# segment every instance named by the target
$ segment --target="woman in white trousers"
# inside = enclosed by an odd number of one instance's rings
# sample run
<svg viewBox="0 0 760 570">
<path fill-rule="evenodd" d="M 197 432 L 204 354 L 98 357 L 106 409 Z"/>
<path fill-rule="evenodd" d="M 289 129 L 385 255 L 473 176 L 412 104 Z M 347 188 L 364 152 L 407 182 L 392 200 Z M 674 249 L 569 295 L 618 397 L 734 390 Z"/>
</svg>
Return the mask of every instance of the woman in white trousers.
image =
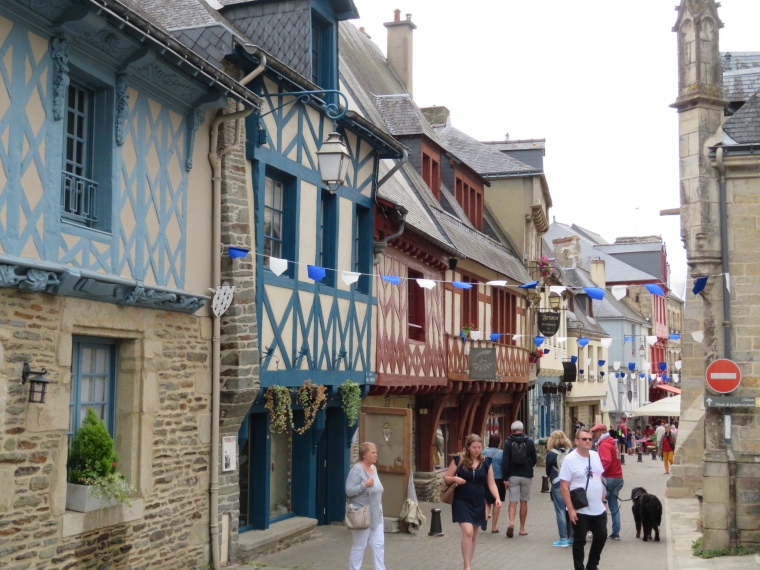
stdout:
<svg viewBox="0 0 760 570">
<path fill-rule="evenodd" d="M 372 552 L 375 570 L 385 570 L 384 559 L 384 530 L 382 504 L 383 487 L 379 479 L 375 465 L 377 460 L 377 448 L 373 443 L 365 442 L 359 445 L 359 461 L 350 469 L 346 482 L 346 490 L 347 500 L 362 507 L 369 505 L 371 523 L 369 528 L 361 530 L 351 530 L 353 538 L 353 543 L 349 559 L 349 570 L 361 570 L 365 549 L 369 546 Z"/>
</svg>

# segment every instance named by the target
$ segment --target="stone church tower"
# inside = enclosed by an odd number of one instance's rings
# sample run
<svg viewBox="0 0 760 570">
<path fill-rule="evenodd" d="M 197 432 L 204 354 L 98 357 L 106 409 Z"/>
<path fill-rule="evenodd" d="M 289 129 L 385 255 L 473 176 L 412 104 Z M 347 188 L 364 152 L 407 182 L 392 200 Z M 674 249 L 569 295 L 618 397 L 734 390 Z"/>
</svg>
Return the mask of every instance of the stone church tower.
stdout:
<svg viewBox="0 0 760 570">
<path fill-rule="evenodd" d="M 722 408 L 704 408 L 706 365 L 721 357 L 736 361 L 743 374 L 742 388 L 732 395 L 756 396 L 760 366 L 754 354 L 760 346 L 760 332 L 755 321 L 760 314 L 760 302 L 756 294 L 760 263 L 760 242 L 755 235 L 760 217 L 760 179 L 747 171 L 747 158 L 739 156 L 743 147 L 724 133 L 725 101 L 718 31 L 724 26 L 718 15 L 719 4 L 713 0 L 681 0 L 675 27 L 679 59 L 678 100 L 672 105 L 679 112 L 681 229 L 691 279 L 710 275 L 706 289 L 695 297 L 688 288 L 684 319 L 684 331 L 703 331 L 704 342 L 694 342 L 690 333 L 683 336 L 682 406 L 674 468 L 668 484 L 668 496 L 690 498 L 700 489 L 703 500 L 700 519 L 706 549 L 724 548 L 741 544 L 753 550 L 760 550 L 760 535 L 756 513 L 760 511 L 760 492 L 757 488 L 760 453 L 760 416 L 754 407 L 728 412 Z"/>
</svg>

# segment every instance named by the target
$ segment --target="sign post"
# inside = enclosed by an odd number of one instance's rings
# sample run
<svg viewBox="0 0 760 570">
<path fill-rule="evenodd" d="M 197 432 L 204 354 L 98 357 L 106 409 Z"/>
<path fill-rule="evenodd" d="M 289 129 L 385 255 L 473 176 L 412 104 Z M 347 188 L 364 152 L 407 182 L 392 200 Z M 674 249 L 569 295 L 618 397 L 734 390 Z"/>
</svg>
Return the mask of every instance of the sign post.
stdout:
<svg viewBox="0 0 760 570">
<path fill-rule="evenodd" d="M 741 372 L 735 362 L 727 359 L 720 359 L 713 362 L 707 367 L 705 377 L 707 386 L 709 390 L 716 394 L 729 394 L 737 389 L 741 383 Z M 724 422 L 725 440 L 727 444 L 730 444 L 731 438 L 731 427 L 732 425 L 731 406 L 724 406 Z M 705 402 L 709 406 L 706 398 Z"/>
</svg>

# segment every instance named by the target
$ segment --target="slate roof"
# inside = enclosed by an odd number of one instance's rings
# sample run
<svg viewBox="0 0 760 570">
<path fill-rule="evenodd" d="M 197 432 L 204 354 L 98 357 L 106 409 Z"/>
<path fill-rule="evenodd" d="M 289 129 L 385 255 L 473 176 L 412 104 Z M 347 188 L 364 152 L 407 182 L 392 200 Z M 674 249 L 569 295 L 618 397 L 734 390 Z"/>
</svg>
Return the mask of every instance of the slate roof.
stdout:
<svg viewBox="0 0 760 570">
<path fill-rule="evenodd" d="M 559 268 L 559 280 L 565 286 L 573 289 L 573 294 L 576 299 L 573 311 L 568 311 L 568 329 L 577 329 L 584 333 L 600 337 L 610 336 L 598 322 L 594 318 L 587 315 L 584 305 L 580 300 L 589 298 L 580 288 L 585 287 L 596 287 L 597 285 L 592 281 L 588 272 L 581 268 Z"/>
<path fill-rule="evenodd" d="M 483 143 L 452 126 L 438 126 L 433 129 L 443 142 L 445 147 L 461 158 L 472 168 L 483 176 L 493 176 L 519 173 L 523 174 L 540 173 L 538 170 L 497 150 Z"/>
<path fill-rule="evenodd" d="M 639 243 L 624 243 L 602 244 L 595 245 L 595 248 L 611 255 L 618 253 L 654 252 L 660 252 L 663 247 L 663 243 L 661 242 Z"/>
<path fill-rule="evenodd" d="M 435 131 L 429 124 L 419 108 L 410 95 L 405 93 L 394 95 L 381 95 L 375 97 L 375 103 L 391 133 L 395 136 L 425 135 L 441 146 L 444 146 L 437 136 Z"/>
<path fill-rule="evenodd" d="M 525 139 L 527 140 L 501 141 L 481 141 L 482 143 L 490 146 L 500 151 L 513 151 L 528 150 L 545 149 L 546 145 L 545 139 Z"/>
<path fill-rule="evenodd" d="M 331 3 L 335 12 L 341 19 L 346 18 L 358 18 L 359 14 L 353 0 L 331 0 Z M 229 6 L 233 6 L 247 4 L 253 4 L 270 3 L 277 0 L 208 0 L 212 2 L 217 2 L 224 7 Z M 278 0 L 280 1 L 292 4 L 292 0 Z"/>
<path fill-rule="evenodd" d="M 508 248 L 466 225 L 452 215 L 441 211 L 436 210 L 434 213 L 439 222 L 457 248 L 468 258 L 505 275 L 520 283 L 530 282 L 530 277 L 526 269 L 520 261 L 512 255 Z"/>
<path fill-rule="evenodd" d="M 723 69 L 723 82 L 726 99 L 731 102 L 747 101 L 760 87 L 760 52 L 725 52 L 720 55 Z"/>
<path fill-rule="evenodd" d="M 453 250 L 453 245 L 446 234 L 440 227 L 430 208 L 429 197 L 423 193 L 427 186 L 411 164 L 406 162 L 396 174 L 378 189 L 378 196 L 405 207 L 409 211 L 406 218 L 407 228 L 417 228 L 415 232 L 431 239 L 439 246 Z M 379 169 L 381 178 L 389 171 L 388 161 L 381 161 Z"/>
<path fill-rule="evenodd" d="M 760 142 L 760 91 L 756 91 L 741 108 L 724 123 L 723 130 L 733 141 L 739 144 L 748 144 Z"/>
<path fill-rule="evenodd" d="M 590 272 L 590 262 L 592 258 L 604 260 L 605 264 L 606 282 L 620 284 L 642 282 L 658 282 L 659 278 L 639 270 L 628 264 L 594 247 L 596 243 L 572 227 L 554 221 L 545 235 L 545 239 L 550 245 L 554 239 L 578 235 L 581 249 L 581 268 Z"/>
</svg>

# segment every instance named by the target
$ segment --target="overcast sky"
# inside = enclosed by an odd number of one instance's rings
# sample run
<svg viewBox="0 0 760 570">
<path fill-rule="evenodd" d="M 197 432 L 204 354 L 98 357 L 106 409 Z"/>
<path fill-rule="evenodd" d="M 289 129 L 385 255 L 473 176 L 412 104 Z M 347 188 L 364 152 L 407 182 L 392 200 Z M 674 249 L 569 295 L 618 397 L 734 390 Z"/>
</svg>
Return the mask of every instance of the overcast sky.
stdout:
<svg viewBox="0 0 760 570">
<path fill-rule="evenodd" d="M 558 222 L 578 224 L 601 234 L 608 242 L 625 235 L 660 235 L 666 240 L 674 292 L 683 293 L 686 269 L 678 216 L 660 217 L 659 210 L 678 207 L 678 124 L 676 111 L 669 106 L 677 97 L 677 50 L 674 26 L 678 0 L 639 0 L 635 3 L 610 0 L 475 0 L 468 2 L 442 2 L 438 0 L 354 0 L 362 17 L 352 23 L 364 27 L 384 52 L 387 46 L 384 22 L 392 21 L 394 8 L 410 14 L 417 28 L 414 33 L 414 98 L 420 106 L 443 105 L 450 109 L 452 125 L 481 140 L 540 138 L 546 138 L 545 169 L 554 205 L 550 213 Z M 725 25 L 721 32 L 721 51 L 760 51 L 757 25 L 760 20 L 760 0 L 723 0 L 719 13 Z"/>
</svg>

